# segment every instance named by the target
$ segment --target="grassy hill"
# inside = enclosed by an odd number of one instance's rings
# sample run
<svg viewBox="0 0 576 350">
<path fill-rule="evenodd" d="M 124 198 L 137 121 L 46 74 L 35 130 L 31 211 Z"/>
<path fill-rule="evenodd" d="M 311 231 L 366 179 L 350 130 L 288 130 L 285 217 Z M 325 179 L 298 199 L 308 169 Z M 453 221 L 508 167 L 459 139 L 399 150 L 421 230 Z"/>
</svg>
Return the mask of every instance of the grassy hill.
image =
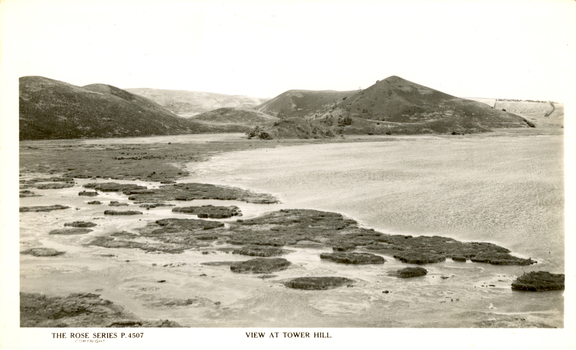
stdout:
<svg viewBox="0 0 576 350">
<path fill-rule="evenodd" d="M 80 87 L 59 81 L 37 76 L 20 77 L 19 93 L 20 123 L 20 140 L 113 137 L 142 136 L 209 132 L 211 130 L 200 124 L 191 122 L 166 110 L 152 101 L 112 86 L 101 84 L 96 84 Z"/>
<path fill-rule="evenodd" d="M 463 133 L 481 132 L 495 128 L 518 127 L 525 127 L 529 126 L 526 120 L 516 115 L 493 108 L 483 103 L 456 97 L 406 80 L 396 76 L 392 76 L 373 85 L 340 102 L 335 108 L 323 111 L 322 116 L 330 118 L 342 118 L 363 119 L 371 122 L 374 133 L 388 132 L 417 133 L 444 133 L 448 132 Z"/>
<path fill-rule="evenodd" d="M 335 105 L 345 98 L 354 94 L 356 91 L 346 91 L 342 92 L 329 90 L 325 91 L 295 90 L 289 90 L 266 102 L 256 107 L 257 111 L 276 116 L 280 118 L 303 117 L 310 116 L 319 111 Z"/>
<path fill-rule="evenodd" d="M 205 112 L 216 109 L 228 107 L 248 108 L 252 108 L 265 102 L 268 99 L 236 95 L 231 95 L 203 92 L 180 90 L 153 89 L 149 88 L 130 88 L 125 90 L 134 94 L 145 97 L 157 103 L 166 109 L 179 116 L 186 117 L 190 117 Z"/>
<path fill-rule="evenodd" d="M 493 108 L 485 103 L 459 98 L 406 80 L 393 75 L 363 90 L 343 92 L 323 91 L 318 92 L 298 90 L 288 91 L 256 108 L 274 114 L 283 119 L 299 117 L 314 121 L 314 128 L 324 128 L 331 132 L 325 134 L 461 134 L 485 132 L 495 128 L 523 128 L 535 125 L 521 116 Z M 267 135 L 283 135 L 278 130 L 266 129 Z"/>
</svg>

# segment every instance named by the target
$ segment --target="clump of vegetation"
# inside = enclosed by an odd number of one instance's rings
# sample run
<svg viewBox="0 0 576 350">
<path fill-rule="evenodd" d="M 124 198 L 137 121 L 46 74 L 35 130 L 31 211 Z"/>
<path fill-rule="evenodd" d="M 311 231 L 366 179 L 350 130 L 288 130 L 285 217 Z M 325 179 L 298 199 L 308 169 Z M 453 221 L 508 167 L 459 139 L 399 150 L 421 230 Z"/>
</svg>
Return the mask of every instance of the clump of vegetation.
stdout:
<svg viewBox="0 0 576 350">
<path fill-rule="evenodd" d="M 300 277 L 292 279 L 284 283 L 285 286 L 291 288 L 295 289 L 310 290 L 324 290 L 336 288 L 345 285 L 349 286 L 353 284 L 354 280 L 342 277 L 336 277 L 329 276 L 325 277 Z"/>
<path fill-rule="evenodd" d="M 283 249 L 277 247 L 263 246 L 246 246 L 248 247 L 243 247 L 239 249 L 236 249 L 231 253 L 236 254 L 245 255 L 249 256 L 268 257 L 282 255 L 287 253 L 287 251 Z"/>
<path fill-rule="evenodd" d="M 92 231 L 91 229 L 85 228 L 67 228 L 63 229 L 55 229 L 50 231 L 49 234 L 52 235 L 69 235 L 86 234 Z"/>
<path fill-rule="evenodd" d="M 200 218 L 212 218 L 216 219 L 229 218 L 233 216 L 242 216 L 240 209 L 236 206 L 220 206 L 207 205 L 203 206 L 178 207 L 171 210 L 173 212 L 197 215 Z"/>
<path fill-rule="evenodd" d="M 511 286 L 514 291 L 534 291 L 538 292 L 543 291 L 564 290 L 565 286 L 565 274 L 554 274 L 544 271 L 534 271 L 532 272 L 523 274 L 514 281 Z"/>
<path fill-rule="evenodd" d="M 64 226 L 77 227 L 83 228 L 94 227 L 98 225 L 92 222 L 80 221 L 73 221 L 75 222 L 65 223 Z"/>
<path fill-rule="evenodd" d="M 21 254 L 28 255 L 30 255 L 38 257 L 47 257 L 58 256 L 64 254 L 65 254 L 65 252 L 56 250 L 51 248 L 46 248 L 41 247 L 37 248 L 32 248 L 25 251 L 22 251 Z"/>
<path fill-rule="evenodd" d="M 352 124 L 352 118 L 349 116 L 344 117 L 340 116 L 338 119 L 338 125 L 339 127 L 343 127 L 348 126 Z"/>
<path fill-rule="evenodd" d="M 382 257 L 374 254 L 366 253 L 340 252 L 333 253 L 322 253 L 320 256 L 321 259 L 329 260 L 333 261 L 337 263 L 350 264 L 383 264 L 386 260 Z"/>
<path fill-rule="evenodd" d="M 154 321 L 138 320 L 132 315 L 123 311 L 123 308 L 107 300 L 100 298 L 99 294 L 85 293 L 74 293 L 64 297 L 51 297 L 36 293 L 20 293 L 20 327 L 27 327 L 141 327 L 180 327 L 176 322 L 167 320 Z"/>
<path fill-rule="evenodd" d="M 39 206 L 25 207 L 21 207 L 19 208 L 19 212 L 43 212 L 57 210 L 61 210 L 70 208 L 71 207 L 60 205 L 53 205 L 49 206 Z"/>
<path fill-rule="evenodd" d="M 404 268 L 397 271 L 396 275 L 401 278 L 406 278 L 417 277 L 426 275 L 428 271 L 425 269 L 421 267 L 406 267 L 408 268 Z"/>
<path fill-rule="evenodd" d="M 233 264 L 230 268 L 231 271 L 237 273 L 249 273 L 260 274 L 267 273 L 284 270 L 288 268 L 291 264 L 289 261 L 283 258 L 257 258 L 238 263 Z"/>
<path fill-rule="evenodd" d="M 445 256 L 437 254 L 432 252 L 422 251 L 418 252 L 404 251 L 394 255 L 394 258 L 399 260 L 405 263 L 417 264 L 422 265 L 420 264 L 425 264 L 436 263 L 445 261 Z"/>
</svg>

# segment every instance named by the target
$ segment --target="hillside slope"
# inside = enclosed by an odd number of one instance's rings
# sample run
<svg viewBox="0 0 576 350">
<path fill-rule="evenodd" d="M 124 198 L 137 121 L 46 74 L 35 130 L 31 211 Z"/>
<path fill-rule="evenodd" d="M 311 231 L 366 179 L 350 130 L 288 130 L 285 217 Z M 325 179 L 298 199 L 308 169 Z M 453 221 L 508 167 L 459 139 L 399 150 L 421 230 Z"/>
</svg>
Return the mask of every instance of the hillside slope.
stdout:
<svg viewBox="0 0 576 350">
<path fill-rule="evenodd" d="M 481 129 L 512 127 L 524 127 L 528 126 L 524 119 L 516 115 L 492 108 L 486 104 L 453 96 L 406 80 L 396 76 L 392 76 L 379 82 L 339 103 L 337 107 L 329 111 L 324 111 L 323 116 L 338 116 L 364 119 L 373 121 L 399 123 L 429 123 L 448 122 L 453 123 L 457 126 L 476 125 Z"/>
<path fill-rule="evenodd" d="M 281 118 L 302 117 L 311 116 L 315 113 L 328 107 L 333 106 L 349 96 L 353 95 L 356 91 L 333 91 L 329 90 L 323 91 L 297 90 L 289 90 L 266 102 L 256 107 L 258 111 Z"/>
<path fill-rule="evenodd" d="M 264 113 L 249 109 L 233 108 L 221 108 L 211 111 L 205 112 L 190 118 L 193 121 L 216 127 L 222 127 L 235 128 L 235 131 L 240 132 L 245 132 L 259 125 L 262 126 L 268 126 L 278 121 L 278 118 L 268 115 Z"/>
<path fill-rule="evenodd" d="M 309 92 L 298 90 L 288 91 L 258 107 L 262 111 L 274 111 L 282 119 L 301 117 L 315 122 L 313 127 L 326 129 L 331 132 L 322 134 L 461 134 L 485 132 L 495 128 L 515 128 L 534 127 L 533 123 L 517 115 L 493 108 L 483 103 L 456 97 L 406 80 L 396 76 L 391 76 L 363 90 L 354 92 Z M 264 130 L 267 135 L 283 135 L 277 130 Z"/>
<path fill-rule="evenodd" d="M 20 140 L 113 137 L 163 135 L 208 132 L 206 127 L 179 117 L 161 107 L 152 101 L 115 87 L 103 84 L 96 84 L 80 87 L 63 82 L 38 76 L 20 77 L 19 94 L 20 120 Z"/>
<path fill-rule="evenodd" d="M 214 93 L 179 90 L 154 89 L 148 88 L 130 88 L 125 90 L 134 94 L 145 97 L 155 102 L 166 109 L 179 116 L 184 117 L 190 117 L 205 112 L 216 109 L 228 107 L 249 108 L 253 108 L 269 99 L 235 95 L 230 95 Z"/>
</svg>

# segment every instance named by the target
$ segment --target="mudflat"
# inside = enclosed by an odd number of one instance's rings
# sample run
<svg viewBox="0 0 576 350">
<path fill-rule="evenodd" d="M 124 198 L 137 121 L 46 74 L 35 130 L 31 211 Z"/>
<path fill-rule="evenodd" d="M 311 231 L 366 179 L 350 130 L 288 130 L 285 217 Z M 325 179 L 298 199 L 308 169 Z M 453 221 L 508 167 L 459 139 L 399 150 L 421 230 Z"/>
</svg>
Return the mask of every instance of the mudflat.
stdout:
<svg viewBox="0 0 576 350">
<path fill-rule="evenodd" d="M 22 142 L 20 158 L 22 189 L 32 189 L 42 196 L 21 198 L 21 207 L 67 206 L 58 210 L 21 212 L 21 293 L 45 293 L 41 303 L 63 303 L 66 297 L 87 295 L 101 303 L 118 306 L 131 315 L 109 321 L 122 326 L 118 319 L 129 319 L 128 326 L 158 322 L 185 327 L 297 326 L 310 327 L 563 327 L 563 291 L 514 292 L 510 285 L 525 271 L 564 272 L 562 148 L 562 134 L 515 130 L 481 135 L 457 136 L 366 137 L 329 140 L 262 141 L 244 140 L 241 135 L 167 136 L 144 139 L 78 140 Z M 201 218 L 187 207 L 235 207 L 242 216 Z M 37 303 L 40 297 L 23 294 L 23 327 L 46 323 L 25 304 Z M 49 234 L 71 222 L 89 222 L 97 224 L 82 234 Z M 139 211 L 140 215 L 104 215 L 109 203 L 114 201 L 128 204 L 125 211 Z M 425 264 L 427 275 L 398 279 L 398 270 Z M 191 197 L 177 191 L 197 191 L 198 187 L 186 188 L 191 183 L 213 185 L 201 187 L 216 196 Z M 78 195 L 88 188 L 96 190 L 102 206 L 89 205 L 93 197 Z M 247 266 L 272 275 L 233 272 L 231 267 Z M 39 187 L 40 179 L 67 184 Z M 378 263 L 349 263 L 361 257 Z M 245 198 L 262 198 L 278 200 L 249 200 Z"/>
</svg>

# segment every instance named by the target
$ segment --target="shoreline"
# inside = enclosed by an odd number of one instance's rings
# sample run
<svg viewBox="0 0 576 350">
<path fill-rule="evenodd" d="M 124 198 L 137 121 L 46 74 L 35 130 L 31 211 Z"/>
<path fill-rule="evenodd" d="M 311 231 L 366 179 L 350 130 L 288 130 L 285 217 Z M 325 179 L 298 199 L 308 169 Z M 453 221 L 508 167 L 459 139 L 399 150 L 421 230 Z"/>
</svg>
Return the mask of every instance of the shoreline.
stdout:
<svg viewBox="0 0 576 350">
<path fill-rule="evenodd" d="M 451 262 L 447 265 L 445 265 L 445 270 L 449 270 L 455 268 L 461 269 L 463 268 L 465 269 L 461 271 L 469 270 L 467 269 L 471 268 L 474 270 L 478 269 L 479 273 L 481 274 L 477 276 L 484 276 L 485 279 L 488 275 L 485 276 L 483 274 L 488 272 L 494 270 L 494 268 L 490 266 L 487 270 L 484 265 L 477 265 L 473 266 L 468 263 L 467 264 L 463 264 L 463 266 L 457 265 L 459 266 L 450 267 L 455 263 Z M 200 267 L 200 264 L 197 268 L 194 262 L 193 265 L 188 268 L 192 268 L 192 270 L 190 271 L 200 271 L 203 269 L 208 270 L 213 272 L 211 273 L 216 273 L 216 276 L 221 276 L 217 278 L 225 278 L 223 281 L 226 280 L 227 276 L 225 279 L 226 274 L 222 268 L 210 268 L 208 269 Z M 360 306 L 361 305 L 375 305 L 374 303 L 384 302 L 385 299 L 382 299 L 382 296 L 375 294 L 375 290 L 369 289 L 371 290 L 370 295 L 373 295 L 368 299 L 372 301 L 366 301 L 357 305 L 359 308 Z M 177 273 L 173 276 L 178 280 L 183 277 L 188 276 L 187 278 L 191 278 L 191 282 L 196 280 L 200 281 L 202 280 L 197 278 L 199 277 L 194 277 L 190 275 L 191 272 L 185 272 L 185 270 L 179 268 L 178 270 L 173 270 Z M 125 251 L 127 250 L 121 250 L 124 251 L 123 255 L 128 254 L 128 256 L 132 256 L 133 254 L 136 259 L 137 260 L 132 263 L 135 264 L 142 264 L 137 262 L 142 259 L 142 263 L 145 261 L 149 261 L 145 254 L 139 253 L 136 251 L 132 252 L 134 253 L 128 252 Z M 211 155 L 208 155 L 209 158 L 200 157 L 196 158 L 193 162 L 189 162 L 186 164 L 201 164 L 198 162 L 203 162 L 217 154 L 223 154 L 231 150 L 228 148 L 216 153 L 211 153 Z M 325 305 L 321 307 L 320 306 L 320 310 L 325 310 L 329 314 L 335 311 L 331 309 L 338 304 L 318 304 L 318 305 L 314 304 L 317 308 L 318 306 L 319 305 Z M 520 325 L 523 323 L 518 324 L 518 320 L 511 319 L 509 320 L 504 322 L 503 324 L 508 324 L 508 326 L 515 324 L 514 328 L 515 327 L 529 327 L 527 322 L 523 325 L 525 326 Z M 245 300 L 250 300 L 258 295 L 260 288 L 255 288 L 257 289 L 250 289 L 250 292 L 246 291 L 244 292 L 248 292 L 248 294 L 244 294 L 249 298 Z M 444 325 L 445 326 L 433 322 L 437 322 L 438 321 L 434 321 L 427 326 L 423 326 L 426 327 L 453 327 L 457 324 L 455 323 L 451 323 L 450 322 L 448 326 Z M 177 182 L 188 181 L 187 179 L 190 178 L 191 181 L 195 181 L 193 180 L 194 176 L 194 173 L 190 173 L 189 175 L 181 177 L 177 179 Z M 438 269 L 442 270 L 441 265 L 445 264 L 447 263 L 443 263 L 439 264 L 434 264 L 430 265 L 433 271 L 435 271 Z M 212 321 L 215 322 L 211 327 L 219 327 L 218 323 L 222 322 L 226 323 L 225 318 L 222 318 L 221 321 L 215 321 L 219 319 L 220 318 L 217 318 Z M 367 224 L 365 225 L 362 221 L 358 221 L 360 227 L 361 227 L 371 228 L 378 229 L 372 225 Z M 383 282 L 378 282 L 379 279 L 384 278 L 384 280 L 388 280 L 386 279 L 390 277 L 380 277 L 376 280 L 369 282 L 373 284 L 376 283 L 374 286 L 380 285 Z M 503 290 L 493 295 L 501 295 L 499 294 L 498 293 L 504 293 L 498 298 L 505 298 L 506 295 L 509 295 L 510 292 Z M 436 310 L 436 306 L 433 307 L 434 304 L 433 299 L 430 300 L 426 302 L 427 307 L 431 307 Z M 471 326 L 473 325 L 467 323 L 464 327 L 487 327 L 491 326 L 487 324 L 485 325 L 481 325 L 479 324 L 475 326 Z M 305 264 L 309 265 L 309 268 L 312 268 L 312 266 L 316 266 L 317 263 L 312 261 L 306 260 Z M 318 267 L 314 267 L 311 271 L 316 271 L 316 269 L 321 269 L 317 271 L 322 271 L 321 265 L 322 266 L 329 266 L 331 265 L 326 265 L 326 263 L 321 263 Z M 113 182 L 116 180 L 105 179 L 101 178 L 97 178 L 97 182 Z M 432 288 L 431 291 L 434 290 L 434 292 L 429 292 L 427 293 L 431 293 L 430 296 L 434 295 L 436 293 L 440 293 L 434 289 L 436 285 L 432 285 L 426 288 Z M 130 148 L 134 145 L 130 145 L 130 147 L 120 148 L 120 149 L 116 151 L 111 151 L 114 152 L 126 152 L 128 148 Z M 277 282 L 273 280 L 269 280 L 270 286 L 271 288 L 275 288 Z M 243 303 L 237 304 L 233 307 L 237 308 L 239 307 L 242 309 L 246 306 L 244 302 Z M 229 287 L 225 287 L 221 282 L 216 283 L 216 285 L 220 286 L 217 288 L 225 288 L 222 290 L 225 290 Z M 263 215 L 267 212 L 269 212 L 269 210 L 265 210 L 255 216 L 255 218 L 257 218 Z M 250 282 L 251 287 L 249 288 L 254 288 L 258 286 L 262 282 L 257 282 L 258 283 L 254 284 Z M 199 259 L 203 257 L 204 256 L 197 253 L 192 253 L 191 257 L 192 256 L 196 257 L 197 254 Z M 172 256 L 169 260 L 177 261 L 181 260 L 176 256 Z M 354 215 L 350 215 L 345 212 L 341 212 L 348 218 L 354 218 Z M 388 267 L 395 266 L 401 266 L 402 263 L 398 262 L 393 262 L 395 263 L 391 265 Z M 135 308 L 138 310 L 146 310 L 151 311 L 150 307 L 144 307 L 146 308 L 142 309 L 139 307 Z M 288 275 L 293 274 L 299 272 L 298 268 L 296 271 L 289 270 L 289 271 Z M 439 277 L 441 275 L 437 275 L 433 274 L 427 280 L 433 281 L 433 277 L 435 276 Z M 122 182 L 126 181 L 127 182 L 133 183 L 132 179 L 125 178 Z M 514 269 L 512 268 L 504 267 L 504 271 L 513 271 Z M 509 311 L 509 312 L 505 312 L 506 315 L 512 315 L 516 313 L 513 311 Z M 415 326 L 410 326 L 404 322 L 403 326 L 399 324 L 399 327 L 406 327 L 406 326 L 410 327 L 414 327 Z M 154 180 L 148 179 L 142 179 L 140 180 L 144 182 L 148 181 L 149 182 Z M 440 236 L 445 237 L 451 237 L 451 235 L 447 234 L 443 234 Z M 140 152 L 140 150 L 128 150 L 128 151 L 136 153 L 136 152 Z M 337 298 L 338 293 L 336 294 L 330 294 L 328 295 L 333 295 L 334 298 Z M 183 150 L 183 148 L 179 148 L 175 153 L 179 153 L 178 152 Z M 252 189 L 252 188 L 244 186 L 239 186 L 242 188 Z M 101 250 L 105 251 L 109 248 L 99 248 L 99 250 Z M 385 232 L 390 232 L 387 230 L 378 230 L 376 231 Z M 392 324 L 388 323 L 388 326 L 384 326 L 387 327 L 394 327 Z M 226 186 L 231 186 L 234 184 L 228 183 L 226 183 Z M 533 315 L 535 311 L 526 311 Z M 96 259 L 96 261 L 101 258 L 94 257 L 90 259 Z M 237 280 L 236 276 L 230 276 L 234 279 L 232 280 Z M 371 320 L 374 322 L 378 322 L 376 317 L 375 319 Z M 175 295 L 179 293 L 175 290 L 174 291 L 170 293 L 176 293 Z M 351 293 L 350 295 L 346 297 L 346 298 L 354 296 Z M 262 148 L 263 144 L 260 144 L 258 148 Z M 136 161 L 136 159 L 131 159 L 127 161 Z M 484 242 L 486 240 L 473 240 L 476 241 L 480 241 Z M 336 315 L 341 315 L 341 312 L 337 312 Z M 86 181 L 90 183 L 90 180 L 83 180 L 82 182 Z M 145 151 L 148 152 L 149 148 L 145 148 Z M 181 313 L 182 312 L 176 310 L 175 312 L 177 313 Z M 245 147 L 242 149 L 250 149 L 249 147 Z M 48 173 L 53 176 L 57 173 L 51 173 L 53 174 Z M 30 258 L 26 258 L 25 261 L 29 261 Z M 132 251 L 134 249 L 128 249 L 128 251 Z M 52 272 L 56 273 L 56 277 L 58 274 L 57 270 L 56 272 Z M 318 320 L 325 319 L 325 318 L 326 317 L 318 319 Z M 170 216 L 174 217 L 175 216 L 171 214 L 168 216 Z M 285 295 L 288 295 L 293 292 L 287 292 L 289 293 Z M 158 313 L 157 311 L 156 314 L 162 314 L 162 312 Z M 549 311 L 554 313 L 558 311 L 556 311 Z M 260 192 L 268 192 L 266 191 L 257 191 Z M 538 327 L 544 327 L 541 325 L 539 326 L 535 326 Z M 274 209 L 270 209 L 270 211 L 274 211 Z M 332 212 L 334 211 L 332 210 L 326 210 Z M 362 249 L 362 251 L 366 251 L 368 250 Z M 290 255 L 286 256 L 290 259 Z M 208 145 L 211 146 L 215 146 L 213 143 L 212 145 Z M 539 265 L 534 265 L 535 268 Z M 366 306 L 362 306 L 361 309 L 362 309 Z M 479 318 L 478 320 L 476 321 L 481 322 Z M 79 151 L 84 151 L 81 149 L 79 149 Z M 179 164 L 184 164 L 181 162 L 179 162 Z M 458 287 L 458 291 L 459 289 L 463 287 Z M 505 319 L 507 317 L 501 316 Z M 370 306 L 370 308 L 374 307 L 375 306 Z M 463 239 L 459 239 L 460 242 Z M 388 262 L 389 265 L 392 262 Z M 452 279 L 448 279 L 449 282 Z M 29 285 L 29 281 L 28 283 L 24 283 Z M 459 285 L 462 282 L 458 282 Z M 466 289 L 462 289 L 463 292 Z M 492 294 L 495 292 L 489 292 Z M 313 302 L 316 303 L 320 301 L 318 301 Z M 368 302 L 368 304 L 362 304 L 365 303 Z M 534 323 L 538 325 L 538 322 Z M 387 252 L 385 255 L 388 256 Z M 437 265 L 439 266 L 435 267 L 433 267 Z M 409 318 L 405 320 L 408 321 Z M 486 271 L 484 272 L 480 272 L 481 271 Z M 52 273 L 49 273 L 49 275 L 52 274 Z M 333 311 L 328 311 L 328 310 L 332 310 Z M 563 320 L 563 314 L 561 317 L 562 317 Z M 355 327 L 359 327 L 357 326 L 352 326 Z M 375 327 L 379 327 L 377 326 L 372 326 Z M 273 146 L 274 148 L 277 146 Z M 180 204 L 184 204 L 186 203 L 182 203 Z M 338 211 L 336 212 L 340 212 L 342 211 Z M 177 217 L 181 217 L 183 216 L 179 216 Z M 502 246 L 506 246 L 505 244 Z M 184 256 L 180 257 L 184 258 Z M 387 265 L 385 264 L 385 266 L 389 266 Z M 256 280 L 252 281 L 256 282 Z M 123 285 L 122 283 L 119 285 Z M 558 295 L 558 292 L 557 294 L 554 295 Z M 393 297 L 391 300 L 394 299 Z M 132 258 L 129 259 L 132 260 Z M 144 266 L 141 267 L 144 268 Z M 261 291 L 264 292 L 264 290 Z M 168 309 L 167 312 L 169 312 Z M 535 313 L 538 314 L 538 312 Z M 185 167 L 188 168 L 190 167 Z M 52 190 L 47 190 L 50 191 Z M 150 209 L 153 210 L 155 209 Z M 220 254 L 222 253 L 217 253 Z M 406 265 L 409 266 L 411 265 Z M 150 268 L 145 268 L 148 269 Z M 469 278 L 471 277 L 466 277 Z M 479 283 L 481 282 L 476 282 Z M 372 288 L 374 287 L 369 287 Z M 501 288 L 503 287 L 498 287 Z M 35 289 L 37 288 L 32 288 Z M 257 294 L 252 294 L 255 293 Z M 548 294 L 551 295 L 553 294 Z M 356 298 L 358 297 L 353 297 Z M 557 298 L 559 297 L 554 297 Z M 317 322 L 319 321 L 314 321 Z"/>
</svg>

